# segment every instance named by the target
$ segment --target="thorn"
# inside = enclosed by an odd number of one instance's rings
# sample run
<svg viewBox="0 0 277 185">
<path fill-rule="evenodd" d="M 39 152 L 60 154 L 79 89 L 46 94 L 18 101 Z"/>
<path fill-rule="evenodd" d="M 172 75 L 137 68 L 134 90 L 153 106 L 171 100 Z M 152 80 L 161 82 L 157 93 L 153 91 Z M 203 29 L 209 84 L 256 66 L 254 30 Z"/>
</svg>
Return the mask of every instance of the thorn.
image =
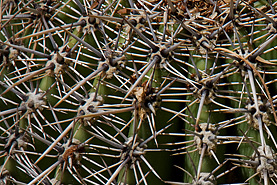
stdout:
<svg viewBox="0 0 277 185">
<path fill-rule="evenodd" d="M 211 155 L 212 154 L 218 165 L 220 165 L 220 163 L 216 155 L 213 150 L 210 150 Z"/>
<path fill-rule="evenodd" d="M 78 120 L 73 120 L 67 127 L 59 136 L 41 155 L 36 161 L 34 164 L 35 164 L 35 165 L 45 157 L 58 143 L 61 139 L 63 139 L 73 127 L 76 124 L 74 123 Z"/>
<path fill-rule="evenodd" d="M 155 116 L 156 116 L 156 112 L 152 104 L 150 102 L 146 105 L 148 105 L 148 107 Z"/>
<path fill-rule="evenodd" d="M 123 103 L 128 96 L 132 93 L 135 87 L 137 87 L 137 86 L 145 76 L 148 72 L 160 59 L 161 58 L 157 55 L 155 55 L 152 61 L 149 62 L 148 65 L 143 72 L 136 81 L 130 88 L 128 91 L 128 92 L 124 97 L 121 103 Z"/>
<path fill-rule="evenodd" d="M 33 78 L 34 76 L 38 75 L 47 70 L 51 69 L 53 70 L 55 66 L 54 62 L 53 64 L 52 62 L 50 65 L 39 70 L 29 73 L 29 75 L 25 77 L 14 83 L 5 90 L 1 95 L 2 95 L 8 92 L 16 86 L 28 80 Z"/>
<path fill-rule="evenodd" d="M 109 68 L 107 64 L 104 63 L 102 66 L 93 72 L 88 76 L 85 78 L 80 82 L 72 89 L 61 99 L 58 101 L 54 107 L 54 108 L 56 107 L 66 99 L 73 93 L 88 81 L 92 79 L 102 72 L 107 70 Z"/>
<path fill-rule="evenodd" d="M 161 50 L 161 53 L 163 57 L 167 57 L 169 54 L 171 52 L 178 48 L 178 47 L 184 43 L 185 42 L 180 42 L 176 44 L 175 44 L 172 46 L 171 46 L 168 48 Z"/>
<path fill-rule="evenodd" d="M 198 110 L 197 115 L 195 126 L 195 128 L 198 128 L 199 124 L 200 117 L 204 103 L 206 98 L 207 92 L 207 90 L 203 90 L 203 93 L 202 93 L 200 101 Z"/>
<path fill-rule="evenodd" d="M 86 11 L 84 7 L 79 0 L 74 0 L 80 9 L 81 10 L 81 14 L 84 15 L 86 14 Z"/>
<path fill-rule="evenodd" d="M 64 30 L 67 34 L 71 36 L 79 42 L 81 43 L 89 49 L 100 58 L 102 59 L 100 60 L 104 60 L 105 57 L 103 56 L 101 52 L 100 52 L 92 46 L 83 40 L 81 39 L 77 36 L 69 32 L 69 31 L 62 27 L 58 25 L 58 26 Z"/>
<path fill-rule="evenodd" d="M 269 46 L 271 42 L 275 41 L 277 37 L 277 34 L 272 34 L 271 38 L 270 38 L 265 42 L 261 45 L 260 46 L 257 50 L 255 50 L 248 55 L 248 60 L 253 63 L 255 62 L 257 57 L 262 54 L 264 50 L 265 50 L 267 46 Z"/>
<path fill-rule="evenodd" d="M 202 149 L 201 152 L 200 156 L 199 161 L 197 172 L 196 181 L 200 180 L 199 179 L 202 167 L 203 159 L 204 159 L 204 155 L 206 151 L 207 146 L 208 145 L 204 144 Z"/>
<path fill-rule="evenodd" d="M 10 47 L 12 47 L 19 50 L 23 52 L 30 53 L 32 53 L 39 56 L 44 57 L 48 59 L 52 58 L 50 57 L 52 56 L 38 51 L 29 49 L 30 48 L 26 48 L 22 46 L 14 45 L 15 44 L 6 43 L 0 40 L 0 44 L 1 43 Z"/>
<path fill-rule="evenodd" d="M 154 44 L 146 37 L 135 27 L 130 23 L 127 19 L 123 18 L 124 21 L 137 33 L 146 44 L 148 44 L 148 46 L 152 49 L 154 53 L 158 51 L 159 49 L 159 47 Z"/>
</svg>

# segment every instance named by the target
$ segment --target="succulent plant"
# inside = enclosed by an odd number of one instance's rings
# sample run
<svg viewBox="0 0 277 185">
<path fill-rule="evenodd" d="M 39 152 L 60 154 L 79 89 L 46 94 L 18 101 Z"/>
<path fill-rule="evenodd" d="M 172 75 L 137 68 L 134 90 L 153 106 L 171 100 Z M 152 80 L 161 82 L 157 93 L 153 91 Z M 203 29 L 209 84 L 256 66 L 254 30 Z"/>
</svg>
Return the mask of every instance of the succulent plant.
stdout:
<svg viewBox="0 0 277 185">
<path fill-rule="evenodd" d="M 0 49 L 0 152 L 0 184 L 44 184 L 48 185 L 69 184 L 162 184 L 183 185 L 250 184 L 277 184 L 277 144 L 275 139 L 277 120 L 276 112 L 277 94 L 276 82 L 277 74 L 277 24 L 276 20 L 277 2 L 273 0 L 168 0 L 164 1 L 154 0 L 91 0 L 56 0 L 28 1 L 5 0 L 1 2 Z"/>
</svg>

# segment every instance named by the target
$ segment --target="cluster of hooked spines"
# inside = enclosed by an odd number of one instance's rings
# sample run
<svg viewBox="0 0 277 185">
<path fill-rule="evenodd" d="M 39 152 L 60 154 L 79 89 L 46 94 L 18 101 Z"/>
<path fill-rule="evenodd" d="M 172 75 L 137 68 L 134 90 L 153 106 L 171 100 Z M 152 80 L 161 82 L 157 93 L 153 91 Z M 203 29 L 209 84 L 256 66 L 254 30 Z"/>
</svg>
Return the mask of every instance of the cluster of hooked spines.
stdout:
<svg viewBox="0 0 277 185">
<path fill-rule="evenodd" d="M 0 180 L 1 184 L 181 184 L 209 184 L 228 183 L 277 184 L 275 127 L 277 123 L 275 108 L 276 102 L 276 27 L 276 2 L 228 0 L 142 1 L 88 1 L 84 0 L 44 1 L 9 1 L 1 2 L 0 57 L 2 61 L 0 65 L 0 95 L 1 103 L 0 122 L 1 160 Z"/>
</svg>

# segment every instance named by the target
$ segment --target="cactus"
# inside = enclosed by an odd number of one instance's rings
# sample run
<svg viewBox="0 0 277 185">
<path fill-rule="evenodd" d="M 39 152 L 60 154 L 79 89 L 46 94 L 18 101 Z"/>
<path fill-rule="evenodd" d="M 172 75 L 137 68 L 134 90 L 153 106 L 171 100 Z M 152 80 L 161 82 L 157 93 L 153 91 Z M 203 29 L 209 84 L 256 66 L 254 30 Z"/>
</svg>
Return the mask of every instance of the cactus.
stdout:
<svg viewBox="0 0 277 185">
<path fill-rule="evenodd" d="M 276 133 L 277 118 L 275 109 L 277 101 L 276 87 L 277 69 L 276 49 L 277 25 L 276 18 L 277 4 L 276 0 L 216 0 L 169 0 L 165 1 L 121 0 L 116 1 L 106 0 L 19 1 L 11 0 L 1 0 L 0 53 L 0 141 L 0 184 L 43 184 L 47 185 L 70 184 L 170 184 L 174 185 L 259 184 L 277 184 L 277 144 L 275 139 Z"/>
</svg>

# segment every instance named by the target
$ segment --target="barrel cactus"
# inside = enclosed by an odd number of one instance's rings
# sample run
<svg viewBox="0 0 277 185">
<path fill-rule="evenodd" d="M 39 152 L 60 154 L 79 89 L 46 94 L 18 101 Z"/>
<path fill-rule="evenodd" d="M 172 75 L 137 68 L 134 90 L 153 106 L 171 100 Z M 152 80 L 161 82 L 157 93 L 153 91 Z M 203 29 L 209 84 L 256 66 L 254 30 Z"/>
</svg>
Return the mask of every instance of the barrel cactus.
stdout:
<svg viewBox="0 0 277 185">
<path fill-rule="evenodd" d="M 257 184 L 277 184 L 277 145 L 275 141 L 277 120 L 276 111 L 277 96 L 276 92 L 277 64 L 277 24 L 276 20 L 277 2 L 273 0 L 168 0 L 164 1 L 154 0 L 91 0 L 55 0 L 29 1 L 1 0 L 0 51 L 0 143 L 1 158 L 0 184 L 44 184 L 48 185 L 69 184 L 169 184 L 176 185 Z"/>
</svg>

